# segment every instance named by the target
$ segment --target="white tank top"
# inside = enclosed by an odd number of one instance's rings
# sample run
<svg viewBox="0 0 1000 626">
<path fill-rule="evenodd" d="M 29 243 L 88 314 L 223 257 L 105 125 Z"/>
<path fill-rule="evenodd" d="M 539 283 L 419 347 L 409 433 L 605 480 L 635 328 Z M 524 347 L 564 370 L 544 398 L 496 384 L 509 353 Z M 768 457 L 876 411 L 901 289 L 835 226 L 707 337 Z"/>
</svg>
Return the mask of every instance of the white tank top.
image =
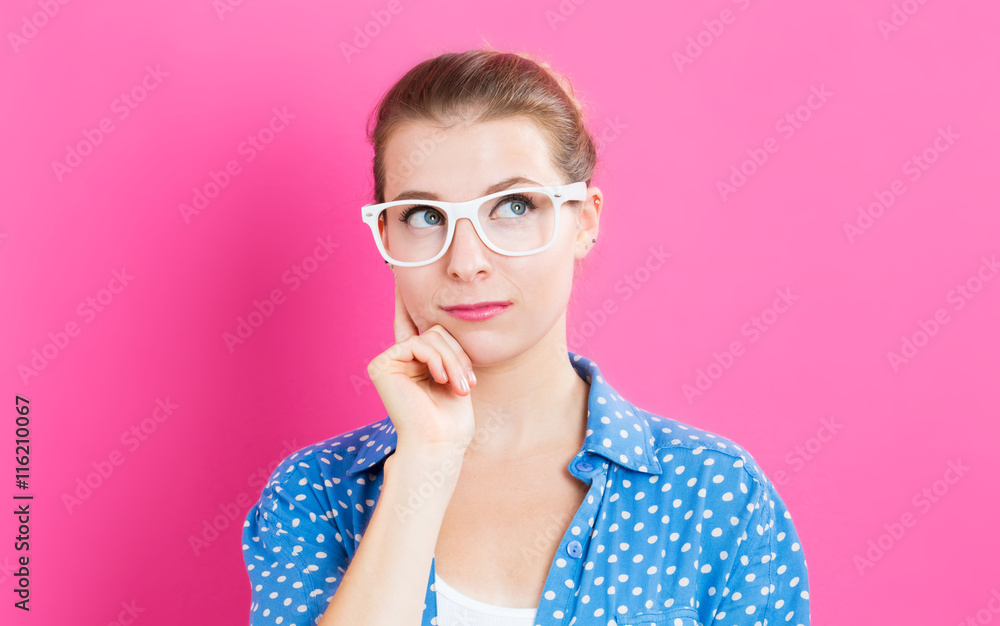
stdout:
<svg viewBox="0 0 1000 626">
<path fill-rule="evenodd" d="M 447 584 L 435 571 L 435 581 L 438 621 L 438 626 L 535 626 L 536 608 L 520 608 L 502 607 L 478 601 L 462 594 Z"/>
</svg>

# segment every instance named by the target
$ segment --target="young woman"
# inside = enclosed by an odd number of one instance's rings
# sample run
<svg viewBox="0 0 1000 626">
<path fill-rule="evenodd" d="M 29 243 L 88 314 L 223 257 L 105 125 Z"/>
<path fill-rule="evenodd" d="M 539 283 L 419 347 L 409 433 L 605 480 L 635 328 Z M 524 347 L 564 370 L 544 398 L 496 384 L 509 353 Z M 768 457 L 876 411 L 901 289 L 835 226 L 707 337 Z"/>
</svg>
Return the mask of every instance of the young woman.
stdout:
<svg viewBox="0 0 1000 626">
<path fill-rule="evenodd" d="M 252 587 L 251 623 L 341 626 L 556 626 L 810 625 L 806 561 L 788 510 L 750 454 L 728 439 L 643 410 L 617 394 L 594 361 L 567 350 L 566 311 L 577 266 L 596 242 L 604 195 L 592 182 L 597 154 L 580 106 L 564 78 L 522 54 L 475 50 L 441 55 L 415 66 L 382 98 L 370 138 L 374 147 L 374 203 L 361 208 L 379 251 L 395 273 L 395 345 L 372 360 L 367 371 L 388 412 L 386 418 L 295 452 L 277 468 L 245 520 L 243 547 Z"/>
</svg>

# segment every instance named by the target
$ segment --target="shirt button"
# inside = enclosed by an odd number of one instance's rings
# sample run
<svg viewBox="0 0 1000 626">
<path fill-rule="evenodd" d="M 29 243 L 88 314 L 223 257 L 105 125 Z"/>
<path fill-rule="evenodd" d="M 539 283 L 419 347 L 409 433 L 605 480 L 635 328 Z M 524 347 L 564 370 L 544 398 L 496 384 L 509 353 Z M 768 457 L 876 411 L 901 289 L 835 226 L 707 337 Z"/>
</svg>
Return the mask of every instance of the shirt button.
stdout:
<svg viewBox="0 0 1000 626">
<path fill-rule="evenodd" d="M 581 472 L 586 473 L 591 471 L 594 467 L 589 461 L 583 460 L 578 460 L 575 465 L 577 469 Z"/>
<path fill-rule="evenodd" d="M 576 540 L 571 540 L 567 545 L 567 551 L 572 558 L 577 558 L 581 556 L 582 552 L 582 546 L 580 542 Z"/>
</svg>

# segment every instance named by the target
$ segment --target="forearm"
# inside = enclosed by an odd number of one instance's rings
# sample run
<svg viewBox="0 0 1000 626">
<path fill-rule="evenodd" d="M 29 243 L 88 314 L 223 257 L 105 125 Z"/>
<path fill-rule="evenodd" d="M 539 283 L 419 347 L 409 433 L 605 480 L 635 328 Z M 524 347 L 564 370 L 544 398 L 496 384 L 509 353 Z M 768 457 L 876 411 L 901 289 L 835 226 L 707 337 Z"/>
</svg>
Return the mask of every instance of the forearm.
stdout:
<svg viewBox="0 0 1000 626">
<path fill-rule="evenodd" d="M 462 455 L 451 454 L 444 457 L 397 451 L 385 460 L 382 492 L 372 516 L 340 585 L 320 622 L 320 626 L 420 626 L 431 563 L 439 532 L 461 468 Z"/>
</svg>

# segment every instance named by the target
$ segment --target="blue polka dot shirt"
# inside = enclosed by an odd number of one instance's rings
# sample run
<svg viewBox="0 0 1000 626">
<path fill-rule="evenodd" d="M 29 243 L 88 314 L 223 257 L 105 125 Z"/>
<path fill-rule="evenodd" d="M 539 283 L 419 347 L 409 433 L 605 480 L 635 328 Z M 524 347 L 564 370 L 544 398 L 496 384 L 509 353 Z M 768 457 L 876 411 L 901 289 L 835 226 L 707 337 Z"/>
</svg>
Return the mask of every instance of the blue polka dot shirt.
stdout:
<svg viewBox="0 0 1000 626">
<path fill-rule="evenodd" d="M 780 624 L 807 626 L 811 623 L 805 556 L 789 512 L 773 485 L 747 451 L 726 438 L 648 412 L 626 401 L 606 382 L 594 361 L 569 351 L 568 355 L 576 372 L 590 384 L 586 437 L 580 452 L 570 461 L 567 470 L 590 488 L 560 542 L 547 577 L 534 622 L 539 626 L 759 626 Z M 395 449 L 396 435 L 389 417 L 293 452 L 278 465 L 243 523 L 243 551 L 252 589 L 249 624 L 295 626 L 318 623 L 337 589 L 378 502 L 383 481 L 383 460 Z M 440 626 L 437 616 L 434 564 L 432 560 L 421 626 Z"/>
</svg>

